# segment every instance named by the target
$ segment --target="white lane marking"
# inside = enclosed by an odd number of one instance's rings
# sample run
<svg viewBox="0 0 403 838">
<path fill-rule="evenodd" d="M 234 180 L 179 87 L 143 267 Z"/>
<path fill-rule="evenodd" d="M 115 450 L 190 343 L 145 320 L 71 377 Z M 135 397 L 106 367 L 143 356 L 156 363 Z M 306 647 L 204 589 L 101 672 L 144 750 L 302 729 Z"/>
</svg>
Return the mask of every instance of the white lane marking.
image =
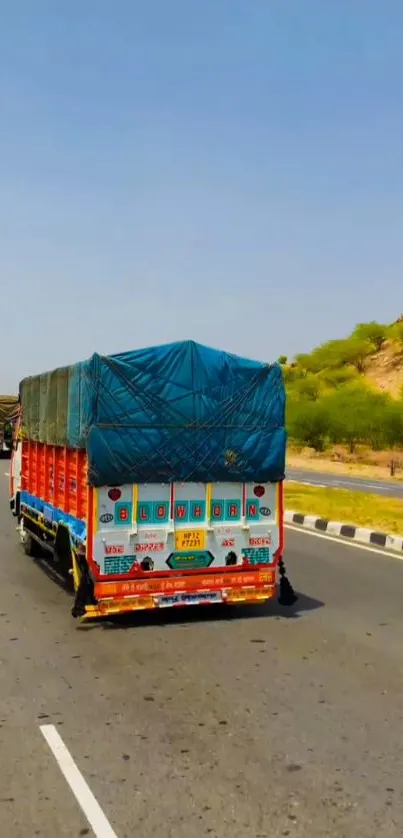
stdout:
<svg viewBox="0 0 403 838">
<path fill-rule="evenodd" d="M 97 838 L 118 838 L 107 819 L 81 773 L 75 763 L 54 725 L 43 725 L 39 728 L 55 758 L 62 773 L 73 793 L 94 833 Z"/>
<path fill-rule="evenodd" d="M 331 488 L 329 485 L 315 482 L 316 481 L 299 480 L 287 478 L 287 482 L 290 483 L 295 483 L 300 485 L 304 485 L 315 486 L 321 488 Z"/>
<path fill-rule="evenodd" d="M 5 476 L 8 478 L 10 477 L 10 473 L 9 472 L 5 472 Z"/>
<path fill-rule="evenodd" d="M 352 541 L 351 542 L 342 537 L 335 537 L 327 535 L 324 533 L 316 532 L 296 525 L 284 524 L 285 527 L 296 532 L 324 539 L 340 544 L 344 546 L 363 550 L 370 553 L 374 553 L 400 560 L 403 560 L 403 554 L 401 555 L 397 552 L 392 552 L 381 549 Z"/>
<path fill-rule="evenodd" d="M 361 483 L 345 480 L 335 480 L 328 484 L 330 489 L 333 485 L 338 487 L 342 486 L 356 490 L 362 491 L 365 489 L 371 489 L 376 492 L 380 491 L 382 492 L 395 491 L 395 486 L 383 486 L 378 484 L 363 482 L 359 482 Z"/>
</svg>

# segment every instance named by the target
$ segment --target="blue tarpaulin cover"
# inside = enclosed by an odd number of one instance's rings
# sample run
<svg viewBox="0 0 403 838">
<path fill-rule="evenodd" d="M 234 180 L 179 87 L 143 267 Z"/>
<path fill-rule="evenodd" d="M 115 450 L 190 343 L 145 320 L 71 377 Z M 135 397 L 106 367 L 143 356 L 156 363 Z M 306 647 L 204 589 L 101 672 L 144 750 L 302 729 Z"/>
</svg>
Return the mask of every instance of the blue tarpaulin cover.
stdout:
<svg viewBox="0 0 403 838">
<path fill-rule="evenodd" d="M 285 424 L 285 394 L 281 366 L 260 363 L 200 345 L 190 340 L 105 357 L 95 354 L 91 359 L 68 368 L 68 400 L 66 438 L 68 447 L 87 447 L 90 483 L 94 486 L 141 482 L 198 481 L 278 481 L 284 477 L 286 437 Z"/>
</svg>

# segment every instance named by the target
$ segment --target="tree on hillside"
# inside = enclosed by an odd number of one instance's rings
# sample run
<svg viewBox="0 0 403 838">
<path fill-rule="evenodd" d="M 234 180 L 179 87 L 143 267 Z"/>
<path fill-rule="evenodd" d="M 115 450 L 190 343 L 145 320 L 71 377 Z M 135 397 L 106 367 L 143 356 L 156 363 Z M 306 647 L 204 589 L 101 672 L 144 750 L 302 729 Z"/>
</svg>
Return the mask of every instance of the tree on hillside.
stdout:
<svg viewBox="0 0 403 838">
<path fill-rule="evenodd" d="M 366 341 L 373 345 L 376 350 L 380 350 L 387 339 L 388 333 L 388 326 L 372 321 L 368 323 L 361 323 L 357 324 L 352 334 L 352 337 L 359 340 Z"/>
<path fill-rule="evenodd" d="M 278 359 L 278 363 L 283 366 L 287 364 L 287 361 L 288 359 L 286 355 L 280 355 L 280 357 Z"/>
<path fill-rule="evenodd" d="M 287 422 L 289 433 L 291 438 L 298 442 L 313 448 L 320 453 L 325 449 L 327 440 L 329 436 L 330 421 L 330 417 L 326 408 L 321 402 L 294 402 L 289 404 L 287 414 Z"/>
<path fill-rule="evenodd" d="M 312 357 L 312 353 L 301 353 L 296 356 L 295 357 L 294 361 L 297 368 L 304 373 L 312 371 L 317 371 L 313 367 Z"/>
<path fill-rule="evenodd" d="M 402 401 L 397 401 L 391 400 L 383 416 L 383 444 L 387 447 L 401 446 L 403 443 L 403 406 Z"/>
<path fill-rule="evenodd" d="M 311 372 L 318 372 L 328 369 L 338 369 L 348 364 L 353 365 L 359 372 L 363 372 L 365 365 L 365 360 L 371 352 L 371 345 L 366 341 L 353 338 L 348 338 L 341 340 L 332 340 L 325 343 L 320 346 L 311 353 Z"/>
<path fill-rule="evenodd" d="M 341 340 L 331 340 L 317 347 L 310 353 L 301 354 L 296 356 L 295 360 L 298 366 L 306 372 L 316 373 L 329 368 L 336 368 L 340 366 L 344 363 L 344 359 L 343 348 L 345 341 Z"/>
<path fill-rule="evenodd" d="M 360 380 L 342 387 L 326 398 L 324 407 L 332 417 L 329 434 L 333 442 L 347 444 L 351 453 L 355 450 L 356 444 L 365 443 L 379 449 L 385 442 L 386 427 L 385 422 L 387 412 L 391 405 L 392 399 L 386 394 L 377 392 L 371 389 Z"/>
<path fill-rule="evenodd" d="M 366 360 L 372 351 L 371 344 L 366 340 L 359 339 L 354 337 L 343 341 L 343 348 L 342 352 L 344 364 L 350 364 L 355 367 L 358 372 L 362 373 L 365 369 L 365 364 Z"/>
<path fill-rule="evenodd" d="M 317 371 L 320 371 L 324 369 L 333 369 L 342 366 L 345 361 L 345 340 L 330 340 L 320 346 L 312 353 Z"/>
</svg>

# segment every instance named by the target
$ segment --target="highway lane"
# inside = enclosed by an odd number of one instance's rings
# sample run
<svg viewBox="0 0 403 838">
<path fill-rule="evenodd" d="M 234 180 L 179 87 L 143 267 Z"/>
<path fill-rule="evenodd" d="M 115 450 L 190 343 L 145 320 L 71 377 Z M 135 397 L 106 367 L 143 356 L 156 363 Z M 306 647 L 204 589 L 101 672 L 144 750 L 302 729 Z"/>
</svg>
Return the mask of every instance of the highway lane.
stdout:
<svg viewBox="0 0 403 838">
<path fill-rule="evenodd" d="M 399 735 L 403 721 L 403 619 L 402 612 L 403 562 L 287 529 L 286 559 L 292 581 L 301 595 L 291 614 L 275 604 L 263 609 L 240 609 L 234 618 L 222 609 L 169 613 L 77 629 L 69 615 L 70 597 L 19 551 L 4 497 L 0 513 L 0 747 L 1 751 L 0 800 L 1 834 L 16 838 L 93 835 L 40 732 L 39 725 L 54 724 L 118 837 L 190 838 L 273 838 L 290 835 L 299 838 L 387 838 L 403 834 L 403 749 Z"/>
<path fill-rule="evenodd" d="M 351 477 L 347 475 L 343 475 L 333 474 L 296 469 L 287 469 L 287 478 L 293 481 L 326 487 L 341 488 L 373 494 L 390 496 L 403 499 L 403 483 L 397 482 L 366 479 Z"/>
</svg>

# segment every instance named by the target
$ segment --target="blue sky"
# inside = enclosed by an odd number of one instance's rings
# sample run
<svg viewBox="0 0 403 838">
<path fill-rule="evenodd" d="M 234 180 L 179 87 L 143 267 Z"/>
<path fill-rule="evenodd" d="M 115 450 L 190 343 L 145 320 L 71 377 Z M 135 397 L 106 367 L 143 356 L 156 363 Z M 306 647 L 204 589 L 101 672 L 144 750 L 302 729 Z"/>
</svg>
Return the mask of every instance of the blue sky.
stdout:
<svg viewBox="0 0 403 838">
<path fill-rule="evenodd" d="M 101 352 L 108 353 L 186 337 L 263 360 L 307 350 L 321 341 L 346 334 L 357 321 L 374 319 L 390 322 L 403 310 L 403 50 L 403 2 L 388 0 L 134 0 L 19 0 L 2 5 L 0 36 L 0 246 L 1 270 L 0 391 L 14 390 L 20 377 Z"/>
</svg>

